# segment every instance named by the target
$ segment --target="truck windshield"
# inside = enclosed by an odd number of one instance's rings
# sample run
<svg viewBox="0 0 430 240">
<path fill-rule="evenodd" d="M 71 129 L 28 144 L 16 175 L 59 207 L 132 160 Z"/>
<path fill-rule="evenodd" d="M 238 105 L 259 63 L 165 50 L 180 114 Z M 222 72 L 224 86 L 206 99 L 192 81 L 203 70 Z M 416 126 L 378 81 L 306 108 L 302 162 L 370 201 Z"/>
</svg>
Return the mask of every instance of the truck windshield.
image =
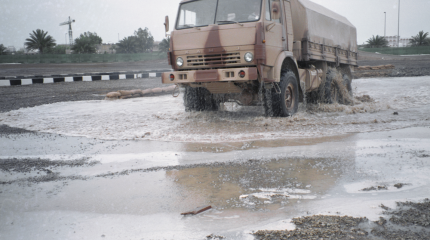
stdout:
<svg viewBox="0 0 430 240">
<path fill-rule="evenodd" d="M 181 29 L 207 26 L 211 24 L 231 24 L 241 22 L 251 22 L 260 20 L 262 0 L 199 0 L 181 4 L 178 16 L 176 29 Z"/>
</svg>

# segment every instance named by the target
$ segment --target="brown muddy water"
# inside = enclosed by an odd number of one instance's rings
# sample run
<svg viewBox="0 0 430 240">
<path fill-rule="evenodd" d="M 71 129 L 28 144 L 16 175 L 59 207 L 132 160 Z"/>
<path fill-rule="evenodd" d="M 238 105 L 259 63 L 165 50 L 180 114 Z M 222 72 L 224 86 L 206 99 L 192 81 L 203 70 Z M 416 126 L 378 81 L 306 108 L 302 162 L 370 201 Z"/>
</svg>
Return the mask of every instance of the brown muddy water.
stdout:
<svg viewBox="0 0 430 240">
<path fill-rule="evenodd" d="M 295 229 L 292 218 L 319 214 L 341 216 L 366 217 L 374 222 L 385 216 L 380 204 L 395 209 L 396 201 L 419 201 L 430 196 L 428 173 L 430 169 L 430 134 L 428 92 L 430 85 L 429 77 L 398 79 L 365 79 L 354 82 L 356 102 L 354 106 L 333 105 L 309 105 L 306 111 L 286 119 L 267 119 L 260 115 L 261 109 L 229 105 L 223 113 L 183 113 L 180 99 L 164 97 L 111 102 L 97 101 L 53 104 L 9 112 L 0 115 L 0 123 L 34 131 L 0 136 L 0 239 L 204 239 L 211 234 L 232 239 L 253 239 L 252 231 Z M 183 217 L 179 214 L 207 204 L 213 208 L 199 215 Z M 359 101 L 367 94 L 373 101 Z"/>
</svg>

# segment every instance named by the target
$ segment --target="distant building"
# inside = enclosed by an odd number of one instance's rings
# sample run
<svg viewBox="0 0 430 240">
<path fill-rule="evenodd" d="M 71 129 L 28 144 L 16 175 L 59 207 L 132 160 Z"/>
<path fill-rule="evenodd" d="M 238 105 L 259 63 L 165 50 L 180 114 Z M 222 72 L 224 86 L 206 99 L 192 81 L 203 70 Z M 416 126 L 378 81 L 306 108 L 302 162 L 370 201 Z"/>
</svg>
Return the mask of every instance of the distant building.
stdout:
<svg viewBox="0 0 430 240">
<path fill-rule="evenodd" d="M 97 53 L 100 54 L 112 54 L 116 53 L 115 46 L 115 44 L 108 44 L 104 43 L 102 44 L 97 46 Z"/>
<path fill-rule="evenodd" d="M 388 36 L 386 37 L 385 37 L 389 43 L 389 47 L 407 47 L 411 46 L 410 41 L 412 39 L 408 38 L 400 38 L 399 45 L 398 42 L 398 36 Z"/>
<path fill-rule="evenodd" d="M 153 44 L 152 51 L 159 51 L 159 44 L 162 42 L 160 41 L 155 41 Z"/>
<path fill-rule="evenodd" d="M 5 51 L 12 53 L 16 52 L 16 48 L 14 46 L 10 46 L 6 48 L 8 49 Z"/>
</svg>

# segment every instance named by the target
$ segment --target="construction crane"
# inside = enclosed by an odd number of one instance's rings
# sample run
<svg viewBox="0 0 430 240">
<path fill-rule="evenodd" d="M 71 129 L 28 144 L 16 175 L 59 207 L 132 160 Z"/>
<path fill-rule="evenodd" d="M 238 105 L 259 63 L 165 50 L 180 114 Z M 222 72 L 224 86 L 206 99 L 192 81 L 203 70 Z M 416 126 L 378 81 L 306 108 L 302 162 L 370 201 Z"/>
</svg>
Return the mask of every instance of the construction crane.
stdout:
<svg viewBox="0 0 430 240">
<path fill-rule="evenodd" d="M 69 25 L 69 34 L 68 32 L 69 38 L 69 44 L 72 45 L 73 45 L 73 38 L 72 27 L 72 23 L 76 22 L 74 21 L 76 20 L 71 20 L 70 16 L 69 15 L 69 20 L 65 22 L 61 23 L 60 22 L 60 26 L 67 25 Z"/>
</svg>

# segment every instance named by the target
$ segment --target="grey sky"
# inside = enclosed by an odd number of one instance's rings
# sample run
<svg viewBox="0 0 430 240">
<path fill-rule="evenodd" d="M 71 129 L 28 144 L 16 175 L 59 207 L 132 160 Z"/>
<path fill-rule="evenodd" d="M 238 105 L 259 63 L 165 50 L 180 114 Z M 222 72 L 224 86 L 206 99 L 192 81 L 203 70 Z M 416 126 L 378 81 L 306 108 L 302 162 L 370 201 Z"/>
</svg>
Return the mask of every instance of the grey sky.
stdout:
<svg viewBox="0 0 430 240">
<path fill-rule="evenodd" d="M 132 34 L 140 27 L 148 27 L 156 40 L 164 39 L 164 16 L 169 15 L 172 27 L 180 0 L 69 0 L 0 0 L 0 44 L 22 48 L 25 40 L 31 31 L 39 28 L 46 31 L 56 39 L 59 44 L 65 44 L 65 34 L 68 30 L 67 26 L 58 26 L 70 16 L 77 21 L 73 26 L 73 32 L 74 38 L 87 31 L 95 32 L 102 37 L 104 43 L 118 43 L 118 32 L 121 39 Z M 397 6 L 398 0 L 312 0 L 346 17 L 357 27 L 359 44 L 363 43 L 373 35 L 384 35 L 384 12 L 387 12 L 387 36 L 397 35 Z M 403 38 L 415 35 L 420 31 L 430 32 L 430 15 L 428 11 L 430 7 L 430 0 L 401 0 L 401 15 L 400 34 Z"/>
</svg>

